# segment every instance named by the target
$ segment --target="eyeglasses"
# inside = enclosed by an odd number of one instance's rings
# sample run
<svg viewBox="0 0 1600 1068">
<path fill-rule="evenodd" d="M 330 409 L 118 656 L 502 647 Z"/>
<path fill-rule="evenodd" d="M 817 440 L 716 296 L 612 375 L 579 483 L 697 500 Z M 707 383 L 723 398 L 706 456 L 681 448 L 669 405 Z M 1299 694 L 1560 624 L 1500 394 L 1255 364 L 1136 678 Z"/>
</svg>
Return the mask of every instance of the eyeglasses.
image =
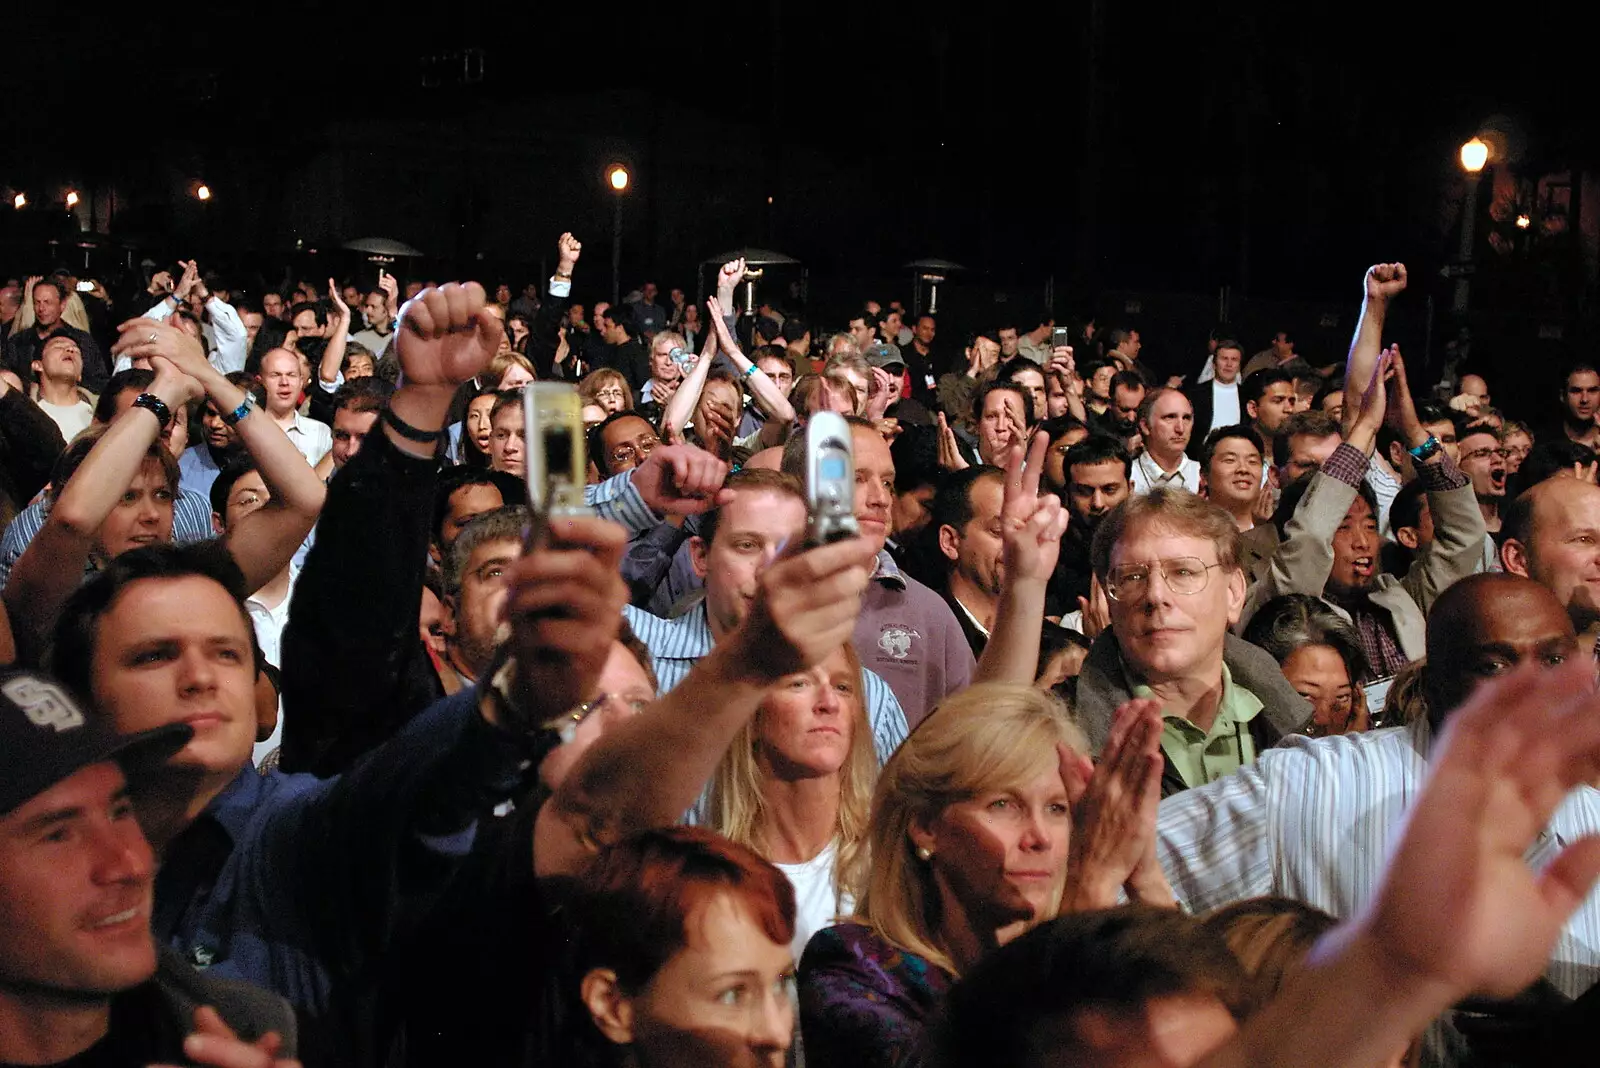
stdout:
<svg viewBox="0 0 1600 1068">
<path fill-rule="evenodd" d="M 608 387 L 596 391 L 595 395 L 597 399 L 603 398 L 616 399 L 621 400 L 624 396 L 623 391 L 617 387 Z"/>
<path fill-rule="evenodd" d="M 643 462 L 660 443 L 659 437 L 651 436 L 617 446 L 608 453 L 608 457 L 612 465 Z"/>
<path fill-rule="evenodd" d="M 1464 462 L 1490 457 L 1497 457 L 1503 460 L 1508 459 L 1512 454 L 1512 450 L 1503 447 L 1499 448 L 1490 448 L 1486 447 L 1474 450 L 1461 456 L 1459 461 Z"/>
<path fill-rule="evenodd" d="M 575 736 L 577 728 L 591 715 L 609 702 L 616 702 L 631 715 L 636 715 L 648 707 L 649 701 L 637 698 L 630 699 L 621 694 L 603 692 L 574 708 L 554 725 L 560 735 L 562 744 L 570 744 Z"/>
<path fill-rule="evenodd" d="M 1119 602 L 1131 602 L 1143 594 L 1147 588 L 1151 571 L 1158 570 L 1164 582 L 1173 593 L 1186 596 L 1197 594 L 1207 587 L 1210 569 L 1222 567 L 1220 563 L 1207 564 L 1195 557 L 1180 557 L 1158 561 L 1153 564 L 1127 564 L 1110 569 L 1107 575 L 1106 592 L 1110 598 Z"/>
</svg>

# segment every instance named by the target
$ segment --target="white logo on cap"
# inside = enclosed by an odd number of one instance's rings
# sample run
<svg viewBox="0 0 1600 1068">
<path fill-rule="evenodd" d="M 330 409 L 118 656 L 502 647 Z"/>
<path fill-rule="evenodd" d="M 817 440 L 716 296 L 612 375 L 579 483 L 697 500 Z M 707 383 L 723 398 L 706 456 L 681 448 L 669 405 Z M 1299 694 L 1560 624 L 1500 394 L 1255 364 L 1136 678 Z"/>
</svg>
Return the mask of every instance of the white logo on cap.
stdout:
<svg viewBox="0 0 1600 1068">
<path fill-rule="evenodd" d="M 58 732 L 83 726 L 84 718 L 68 695 L 54 684 L 37 679 L 24 677 L 10 680 L 0 687 L 8 698 L 20 706 L 30 722 L 41 728 L 48 727 Z"/>
</svg>

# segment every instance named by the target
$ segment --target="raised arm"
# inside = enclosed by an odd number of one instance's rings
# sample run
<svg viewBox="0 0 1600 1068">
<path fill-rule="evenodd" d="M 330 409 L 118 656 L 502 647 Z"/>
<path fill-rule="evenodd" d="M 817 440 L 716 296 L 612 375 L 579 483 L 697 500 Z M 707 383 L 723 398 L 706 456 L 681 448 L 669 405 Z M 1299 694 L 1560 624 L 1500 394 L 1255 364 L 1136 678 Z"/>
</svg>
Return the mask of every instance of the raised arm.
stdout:
<svg viewBox="0 0 1600 1068">
<path fill-rule="evenodd" d="M 1365 275 L 1362 311 L 1347 359 L 1345 383 L 1344 430 L 1348 436 L 1366 386 L 1377 366 L 1382 349 L 1382 335 L 1389 303 L 1407 287 L 1406 267 L 1398 262 L 1371 266 Z"/>
<path fill-rule="evenodd" d="M 1345 439 L 1314 476 L 1284 528 L 1283 537 L 1266 571 L 1249 592 L 1236 628 L 1240 633 L 1261 606 L 1276 596 L 1293 593 L 1321 597 L 1333 565 L 1333 538 L 1355 498 L 1375 448 L 1378 429 L 1383 425 L 1387 411 L 1386 381 L 1390 371 L 1391 353 L 1384 353 L 1361 394 Z"/>
<path fill-rule="evenodd" d="M 576 369 L 579 353 L 571 351 L 564 362 L 556 360 L 561 338 L 561 329 L 570 300 L 571 288 L 576 265 L 581 256 L 582 244 L 568 231 L 560 235 L 557 245 L 558 261 L 555 273 L 547 282 L 546 296 L 529 328 L 528 355 L 534 364 L 536 373 L 545 378 L 576 380 L 579 376 Z"/>
<path fill-rule="evenodd" d="M 318 367 L 319 388 L 330 391 L 340 379 L 352 315 L 351 310 L 343 300 L 335 280 L 331 277 L 328 282 L 330 300 L 334 308 L 330 319 L 324 352 Z M 373 354 L 375 359 L 382 354 Z"/>
<path fill-rule="evenodd" d="M 768 375 L 757 367 L 742 353 L 729 330 L 719 302 L 714 297 L 708 303 L 711 322 L 720 347 L 737 369 L 743 374 L 755 401 L 768 417 L 768 425 L 776 424 L 783 434 L 774 441 L 762 441 L 767 445 L 781 444 L 786 436 L 788 426 L 794 422 L 795 413 L 788 399 Z"/>
<path fill-rule="evenodd" d="M 442 436 L 455 388 L 481 371 L 496 350 L 500 337 L 498 321 L 482 313 L 482 287 L 452 285 L 424 292 L 405 306 L 396 340 L 403 376 L 388 408 L 409 431 L 403 434 L 386 415 L 329 488 L 316 539 L 298 580 L 283 640 L 284 769 L 325 775 L 344 770 L 358 756 L 378 746 L 400 730 L 442 692 L 417 632 L 437 469 L 434 441 L 416 439 L 409 434 Z"/>
<path fill-rule="evenodd" d="M 1600 765 L 1600 700 L 1594 693 L 1593 665 L 1583 657 L 1554 669 L 1524 668 L 1484 686 L 1450 720 L 1433 758 L 1432 769 L 1378 891 L 1363 911 L 1324 938 L 1301 968 L 1292 972 L 1278 996 L 1250 1020 L 1233 1040 L 1201 1062 L 1201 1068 L 1353 1068 L 1383 1063 L 1454 1003 L 1471 993 L 1503 998 L 1519 993 L 1543 971 L 1568 919 L 1589 895 L 1600 872 L 1600 839 L 1591 834 L 1572 842 L 1541 872 L 1532 871 L 1524 857 L 1569 791 L 1593 780 Z"/>
<path fill-rule="evenodd" d="M 255 463 L 271 495 L 268 504 L 244 517 L 227 531 L 223 540 L 244 574 L 248 590 L 256 590 L 286 567 L 315 523 L 327 493 L 323 484 L 281 428 L 265 412 L 251 405 L 233 429 Z M 179 329 L 139 318 L 121 324 L 116 354 L 167 359 L 198 383 L 220 412 L 235 413 L 245 403 L 246 392 L 226 379 Z"/>
<path fill-rule="evenodd" d="M 30 659 L 38 651 L 24 636 L 37 641 L 49 632 L 64 602 L 79 585 L 101 527 L 125 496 L 166 427 L 149 408 L 135 405 L 117 416 L 85 457 L 65 486 L 57 487 L 47 520 L 14 567 L 3 595 Z M 172 414 L 203 394 L 202 386 L 159 355 L 151 361 L 157 376 L 146 392 L 160 400 Z M 206 360 L 198 342 L 181 332 L 143 319 L 150 329 L 172 330 L 203 364 Z"/>
<path fill-rule="evenodd" d="M 692 417 L 698 403 L 715 356 L 713 335 L 708 334 L 705 345 L 695 364 L 673 392 L 663 412 L 661 422 L 661 432 L 664 439 L 672 442 L 681 441 L 684 427 Z"/>
<path fill-rule="evenodd" d="M 1054 494 L 1039 495 L 1038 486 L 1049 442 L 1047 434 L 1039 433 L 1033 438 L 1025 463 L 1020 449 L 1013 452 L 1004 480 L 1002 518 L 1005 577 L 988 643 L 978 661 L 974 682 L 1006 682 L 1031 687 L 1036 677 L 1047 586 L 1054 571 L 1069 515 Z"/>
<path fill-rule="evenodd" d="M 637 716 L 607 731 L 575 764 L 540 815 L 535 831 L 535 866 L 540 877 L 574 873 L 595 847 L 634 831 L 675 823 L 700 795 L 721 757 L 770 687 L 786 675 L 814 666 L 850 639 L 875 553 L 860 539 L 851 539 L 797 554 L 774 564 L 759 577 L 757 597 L 744 624 L 699 661 L 684 681 Z"/>
</svg>

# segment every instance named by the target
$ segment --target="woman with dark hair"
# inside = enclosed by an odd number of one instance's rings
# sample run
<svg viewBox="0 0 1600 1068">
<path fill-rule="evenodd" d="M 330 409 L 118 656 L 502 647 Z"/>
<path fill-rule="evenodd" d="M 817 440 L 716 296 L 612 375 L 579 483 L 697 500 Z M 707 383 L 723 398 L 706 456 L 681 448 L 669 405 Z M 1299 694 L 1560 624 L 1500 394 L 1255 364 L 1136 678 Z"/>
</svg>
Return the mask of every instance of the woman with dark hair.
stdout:
<svg viewBox="0 0 1600 1068">
<path fill-rule="evenodd" d="M 582 1008 L 575 1021 L 570 1063 L 608 1064 L 635 1068 L 690 1064 L 707 1068 L 758 1065 L 780 1068 L 791 1043 L 794 1023 L 792 940 L 795 916 L 794 894 L 784 874 L 750 850 L 702 828 L 676 827 L 649 831 L 617 844 L 601 854 L 580 881 L 569 908 L 576 936 L 577 992 Z"/>
<path fill-rule="evenodd" d="M 1268 601 L 1252 618 L 1244 634 L 1245 639 L 1269 652 L 1278 662 L 1290 684 L 1313 705 L 1314 714 L 1308 731 L 1314 736 L 1369 730 L 1372 721 L 1359 680 L 1367 674 L 1367 662 L 1359 637 L 1352 624 L 1322 600 L 1303 594 L 1287 594 Z"/>
</svg>

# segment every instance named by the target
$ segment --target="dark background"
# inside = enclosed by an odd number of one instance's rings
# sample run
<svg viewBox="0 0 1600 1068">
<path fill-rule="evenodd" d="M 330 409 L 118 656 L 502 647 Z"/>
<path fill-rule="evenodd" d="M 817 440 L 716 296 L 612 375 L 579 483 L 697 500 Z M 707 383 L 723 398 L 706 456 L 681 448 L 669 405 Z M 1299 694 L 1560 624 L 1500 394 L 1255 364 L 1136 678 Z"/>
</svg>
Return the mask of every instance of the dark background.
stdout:
<svg viewBox="0 0 1600 1068">
<path fill-rule="evenodd" d="M 40 238 L 56 236 L 48 205 L 69 186 L 88 190 L 89 225 L 159 260 L 196 252 L 246 275 L 289 261 L 298 272 L 372 273 L 360 259 L 335 252 L 339 240 L 382 233 L 422 248 L 428 259 L 399 265 L 402 274 L 527 280 L 548 268 L 555 235 L 570 228 L 587 242 L 578 297 L 608 296 L 612 200 L 601 179 L 607 162 L 626 161 L 637 178 L 624 203 L 623 290 L 649 278 L 695 291 L 700 260 L 745 244 L 781 250 L 803 261 L 812 315 L 836 319 L 866 295 L 913 300 L 909 259 L 937 255 L 967 266 L 939 296 L 960 319 L 1024 314 L 1051 296 L 1057 315 L 1136 321 L 1156 354 L 1196 348 L 1223 303 L 1261 348 L 1270 322 L 1292 320 L 1311 346 L 1345 344 L 1364 266 L 1378 259 L 1404 259 L 1414 270 L 1409 337 L 1436 348 L 1450 294 L 1437 269 L 1454 257 L 1463 181 L 1455 151 L 1491 117 L 1511 131 L 1519 170 L 1585 169 L 1596 152 L 1592 43 L 1579 5 L 1524 4 L 1481 10 L 1464 5 L 1064 3 L 810 3 L 758 0 L 746 5 L 433 5 L 419 9 L 301 4 L 100 11 L 34 7 L 11 16 L 0 72 L 13 118 L 0 159 L 0 185 L 30 191 L 32 217 L 0 219 L 0 254 L 10 275 L 35 271 Z M 1546 306 L 1532 310 L 1482 279 L 1474 306 L 1508 337 L 1539 337 L 1533 318 L 1559 320 L 1565 345 L 1584 335 L 1593 266 L 1574 253 Z M 190 194 L 203 179 L 216 195 L 202 206 Z"/>
</svg>

